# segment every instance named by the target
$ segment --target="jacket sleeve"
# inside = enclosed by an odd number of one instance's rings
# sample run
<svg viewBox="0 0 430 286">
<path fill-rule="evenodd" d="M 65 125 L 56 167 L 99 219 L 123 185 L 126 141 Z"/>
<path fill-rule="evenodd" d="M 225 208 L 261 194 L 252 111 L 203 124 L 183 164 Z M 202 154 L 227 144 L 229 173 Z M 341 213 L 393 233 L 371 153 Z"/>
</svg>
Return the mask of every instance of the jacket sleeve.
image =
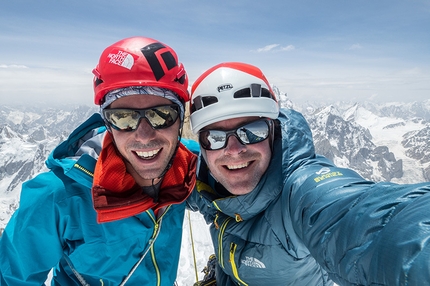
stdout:
<svg viewBox="0 0 430 286">
<path fill-rule="evenodd" d="M 376 183 L 367 181 L 350 169 L 339 168 L 325 158 L 315 154 L 311 135 L 307 124 L 303 118 L 293 111 L 287 111 L 280 118 L 283 135 L 283 169 L 285 181 L 283 195 L 283 200 L 287 202 L 288 218 L 285 228 L 292 224 L 298 242 L 303 243 L 310 253 L 327 272 L 332 280 L 341 285 L 423 285 L 423 281 L 430 281 L 430 183 L 399 185 L 391 183 Z"/>
<path fill-rule="evenodd" d="M 181 143 L 188 149 L 193 153 L 198 156 L 200 153 L 200 147 L 198 142 L 192 139 L 181 138 Z"/>
<path fill-rule="evenodd" d="M 353 181 L 350 170 L 332 167 L 329 172 L 343 175 L 328 177 L 319 182 L 316 175 L 306 178 L 301 185 L 292 184 L 290 206 L 294 228 L 314 257 L 329 273 L 330 277 L 340 285 L 422 285 L 423 281 L 430 281 L 430 184 L 402 185 L 387 183 L 374 184 L 364 181 Z M 321 166 L 311 164 L 299 172 L 314 174 L 321 170 Z"/>
<path fill-rule="evenodd" d="M 56 187 L 55 181 L 49 173 L 45 173 L 23 184 L 20 201 L 20 206 L 7 225 L 0 240 L 0 285 L 43 285 L 47 278 L 49 272 L 58 262 L 62 255 L 62 246 L 59 236 L 59 232 L 56 221 L 58 216 L 53 192 L 50 190 Z"/>
</svg>

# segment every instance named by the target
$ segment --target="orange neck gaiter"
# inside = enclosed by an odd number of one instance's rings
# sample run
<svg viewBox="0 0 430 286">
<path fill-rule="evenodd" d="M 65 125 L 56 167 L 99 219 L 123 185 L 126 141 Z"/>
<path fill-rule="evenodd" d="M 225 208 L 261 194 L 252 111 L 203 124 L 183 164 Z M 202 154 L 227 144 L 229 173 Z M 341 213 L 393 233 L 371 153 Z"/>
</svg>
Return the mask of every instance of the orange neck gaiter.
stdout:
<svg viewBox="0 0 430 286">
<path fill-rule="evenodd" d="M 194 187 L 196 179 L 195 173 L 197 157 L 181 144 L 176 153 L 172 165 L 163 178 L 157 202 L 143 192 L 141 187 L 137 184 L 132 176 L 127 172 L 125 164 L 122 157 L 117 150 L 113 141 L 110 133 L 107 133 L 104 139 L 102 151 L 97 161 L 94 174 L 92 193 L 94 207 L 97 213 L 97 221 L 100 223 L 126 218 L 151 209 L 155 211 L 170 204 L 177 204 L 183 202 L 189 195 Z"/>
</svg>

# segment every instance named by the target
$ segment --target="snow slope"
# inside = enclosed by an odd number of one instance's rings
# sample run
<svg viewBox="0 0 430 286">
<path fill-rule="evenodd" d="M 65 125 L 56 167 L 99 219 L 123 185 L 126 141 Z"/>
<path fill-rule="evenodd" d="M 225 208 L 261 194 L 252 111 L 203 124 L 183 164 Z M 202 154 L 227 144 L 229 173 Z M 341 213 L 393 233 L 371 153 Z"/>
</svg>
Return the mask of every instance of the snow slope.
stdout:
<svg viewBox="0 0 430 286">
<path fill-rule="evenodd" d="M 397 159 L 402 159 L 403 163 L 403 169 L 407 176 L 404 176 L 400 182 L 397 178 L 392 178 L 392 182 L 399 183 L 414 183 L 422 181 L 422 166 L 415 160 L 406 155 L 406 150 L 400 142 L 403 135 L 412 130 L 421 130 L 425 125 L 421 120 L 405 120 L 401 118 L 389 117 L 384 117 L 378 116 L 362 107 L 360 107 L 355 110 L 355 121 L 362 126 L 368 129 L 373 137 L 373 141 L 376 145 L 387 146 L 390 151 L 394 153 Z M 344 118 L 347 118 L 353 115 L 344 114 Z"/>
</svg>

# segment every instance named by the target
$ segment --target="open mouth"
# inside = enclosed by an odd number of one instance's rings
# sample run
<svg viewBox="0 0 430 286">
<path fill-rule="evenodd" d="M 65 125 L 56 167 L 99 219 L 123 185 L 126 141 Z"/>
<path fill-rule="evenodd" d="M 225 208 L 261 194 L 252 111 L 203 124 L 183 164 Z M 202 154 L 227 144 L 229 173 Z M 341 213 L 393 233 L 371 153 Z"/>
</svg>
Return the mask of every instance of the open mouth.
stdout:
<svg viewBox="0 0 430 286">
<path fill-rule="evenodd" d="M 155 158 L 160 151 L 161 149 L 162 148 L 154 150 L 148 151 L 137 151 L 135 152 L 138 157 L 142 159 L 147 160 Z"/>
<path fill-rule="evenodd" d="M 237 170 L 241 169 L 246 168 L 250 165 L 250 162 L 245 162 L 247 163 L 236 164 L 232 164 L 224 166 L 229 170 Z"/>
</svg>

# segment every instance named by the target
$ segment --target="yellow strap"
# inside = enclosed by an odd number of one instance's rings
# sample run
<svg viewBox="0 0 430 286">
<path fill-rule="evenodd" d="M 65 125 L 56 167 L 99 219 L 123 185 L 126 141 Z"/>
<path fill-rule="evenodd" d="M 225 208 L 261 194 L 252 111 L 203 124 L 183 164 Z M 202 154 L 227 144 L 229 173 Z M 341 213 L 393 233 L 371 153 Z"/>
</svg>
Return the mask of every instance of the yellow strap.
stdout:
<svg viewBox="0 0 430 286">
<path fill-rule="evenodd" d="M 196 278 L 196 282 L 198 282 L 198 274 L 196 260 L 194 245 L 193 235 L 192 232 L 192 228 L 190 216 L 190 212 L 191 211 L 187 210 L 189 223 L 190 233 L 191 242 L 192 246 L 192 249 L 194 264 Z"/>
</svg>

